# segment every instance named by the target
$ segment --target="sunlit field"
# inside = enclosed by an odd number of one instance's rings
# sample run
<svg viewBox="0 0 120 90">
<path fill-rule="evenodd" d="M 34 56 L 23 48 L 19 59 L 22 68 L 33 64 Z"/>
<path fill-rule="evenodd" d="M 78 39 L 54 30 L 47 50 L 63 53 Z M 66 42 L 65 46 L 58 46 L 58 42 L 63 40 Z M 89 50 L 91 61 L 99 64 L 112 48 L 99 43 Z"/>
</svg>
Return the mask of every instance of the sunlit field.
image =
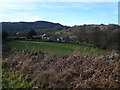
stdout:
<svg viewBox="0 0 120 90">
<path fill-rule="evenodd" d="M 44 42 L 28 41 L 11 41 L 6 43 L 11 46 L 14 50 L 18 50 L 25 49 L 35 51 L 41 51 L 57 55 L 58 56 L 64 56 L 73 54 L 75 52 L 79 52 L 83 54 L 95 56 L 103 55 L 107 53 L 108 51 L 102 49 L 94 48 L 93 49 L 93 45 L 89 44 L 85 44 L 69 43 L 58 43 L 48 42 Z"/>
</svg>

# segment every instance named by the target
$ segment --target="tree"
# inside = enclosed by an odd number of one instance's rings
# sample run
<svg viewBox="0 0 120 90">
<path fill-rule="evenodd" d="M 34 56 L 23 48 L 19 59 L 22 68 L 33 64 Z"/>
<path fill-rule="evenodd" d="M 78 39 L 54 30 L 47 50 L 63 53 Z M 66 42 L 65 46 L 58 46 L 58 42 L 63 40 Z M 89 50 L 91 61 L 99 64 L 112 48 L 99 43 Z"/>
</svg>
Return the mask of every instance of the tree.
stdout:
<svg viewBox="0 0 120 90">
<path fill-rule="evenodd" d="M 98 47 L 102 46 L 100 45 L 103 33 L 102 35 L 102 32 L 99 27 L 93 27 L 93 29 L 88 31 L 87 32 L 87 37 L 88 41 Z"/>
<path fill-rule="evenodd" d="M 6 31 L 3 31 L 2 34 L 2 40 L 6 40 L 9 35 Z"/>
<path fill-rule="evenodd" d="M 79 28 L 79 30 L 77 36 L 79 42 L 85 42 L 86 40 L 86 31 L 84 27 L 83 27 Z"/>
<path fill-rule="evenodd" d="M 32 38 L 34 34 L 35 35 L 36 35 L 36 31 L 32 29 L 28 31 L 27 36 L 28 38 Z"/>
</svg>

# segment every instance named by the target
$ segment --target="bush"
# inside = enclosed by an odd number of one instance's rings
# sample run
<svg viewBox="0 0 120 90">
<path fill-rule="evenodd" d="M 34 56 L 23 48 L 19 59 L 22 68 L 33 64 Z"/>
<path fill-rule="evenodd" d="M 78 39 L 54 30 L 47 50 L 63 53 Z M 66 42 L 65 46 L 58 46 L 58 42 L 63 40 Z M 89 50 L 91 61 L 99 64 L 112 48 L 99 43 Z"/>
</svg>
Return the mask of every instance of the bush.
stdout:
<svg viewBox="0 0 120 90">
<path fill-rule="evenodd" d="M 120 76 L 119 78 L 120 66 L 119 67 L 120 61 L 116 54 L 112 53 L 111 53 L 108 55 L 101 56 L 97 57 L 86 56 L 76 53 L 75 53 L 72 55 L 65 58 L 60 58 L 55 56 L 55 55 L 44 53 L 40 53 L 36 55 L 32 54 L 34 55 L 29 54 L 29 51 L 24 52 L 22 51 L 17 51 L 10 55 L 7 59 L 3 61 L 3 69 L 8 70 L 3 72 L 4 76 L 5 77 L 11 74 L 10 74 L 12 71 L 15 77 L 17 73 L 15 74 L 14 72 L 17 71 L 22 72 L 20 73 L 25 75 L 24 76 L 23 78 L 20 78 L 21 75 L 19 73 L 17 79 L 15 80 L 13 76 L 12 78 L 10 75 L 11 79 L 4 78 L 3 82 L 3 86 L 5 84 L 4 80 L 8 82 L 7 87 L 11 87 L 11 83 L 9 82 L 14 82 L 14 81 L 18 80 L 19 83 L 20 81 L 20 87 L 23 87 L 21 80 L 24 81 L 28 81 L 29 84 L 24 84 L 24 82 L 22 83 L 26 86 L 24 87 L 39 88 L 69 88 L 73 89 L 78 88 L 120 88 L 119 83 Z M 11 71 L 11 72 L 7 72 L 7 71 Z"/>
<path fill-rule="evenodd" d="M 105 49 L 113 50 L 120 51 L 120 45 L 119 47 L 120 43 L 120 38 L 119 40 L 120 36 L 120 27 L 118 26 L 116 26 L 112 27 L 114 26 L 110 27 L 110 26 L 107 28 L 103 30 L 99 27 L 87 27 L 87 26 L 84 28 L 80 28 L 78 35 L 78 39 L 81 43 L 83 39 L 85 43 L 86 42 L 89 42 L 93 44 L 97 47 Z"/>
</svg>

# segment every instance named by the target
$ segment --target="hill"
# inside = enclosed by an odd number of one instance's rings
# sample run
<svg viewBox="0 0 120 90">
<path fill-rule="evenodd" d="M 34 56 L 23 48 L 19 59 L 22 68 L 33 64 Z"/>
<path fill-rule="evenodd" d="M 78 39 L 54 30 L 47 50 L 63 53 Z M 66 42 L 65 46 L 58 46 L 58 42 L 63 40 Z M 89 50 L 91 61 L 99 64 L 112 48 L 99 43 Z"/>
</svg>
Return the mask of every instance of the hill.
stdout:
<svg viewBox="0 0 120 90">
<path fill-rule="evenodd" d="M 64 26 L 58 23 L 54 23 L 46 21 L 36 21 L 34 22 L 2 22 L 3 31 L 14 32 L 24 31 L 32 29 L 38 30 L 51 29 L 49 30 L 53 29 L 57 29 L 57 30 L 62 28 Z"/>
</svg>

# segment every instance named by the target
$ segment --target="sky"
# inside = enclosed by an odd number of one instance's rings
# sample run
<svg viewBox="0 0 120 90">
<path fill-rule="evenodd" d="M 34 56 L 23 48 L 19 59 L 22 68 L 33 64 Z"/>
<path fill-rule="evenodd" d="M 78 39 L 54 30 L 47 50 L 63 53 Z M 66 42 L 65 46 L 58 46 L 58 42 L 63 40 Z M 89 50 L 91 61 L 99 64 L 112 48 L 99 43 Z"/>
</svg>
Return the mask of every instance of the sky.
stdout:
<svg viewBox="0 0 120 90">
<path fill-rule="evenodd" d="M 11 22 L 28 21 L 28 22 L 35 21 L 48 21 L 56 23 L 58 23 L 69 26 L 79 25 L 88 24 L 117 24 L 118 22 L 118 1 L 120 0 L 83 0 L 61 0 L 0 0 L 0 22 Z"/>
</svg>

